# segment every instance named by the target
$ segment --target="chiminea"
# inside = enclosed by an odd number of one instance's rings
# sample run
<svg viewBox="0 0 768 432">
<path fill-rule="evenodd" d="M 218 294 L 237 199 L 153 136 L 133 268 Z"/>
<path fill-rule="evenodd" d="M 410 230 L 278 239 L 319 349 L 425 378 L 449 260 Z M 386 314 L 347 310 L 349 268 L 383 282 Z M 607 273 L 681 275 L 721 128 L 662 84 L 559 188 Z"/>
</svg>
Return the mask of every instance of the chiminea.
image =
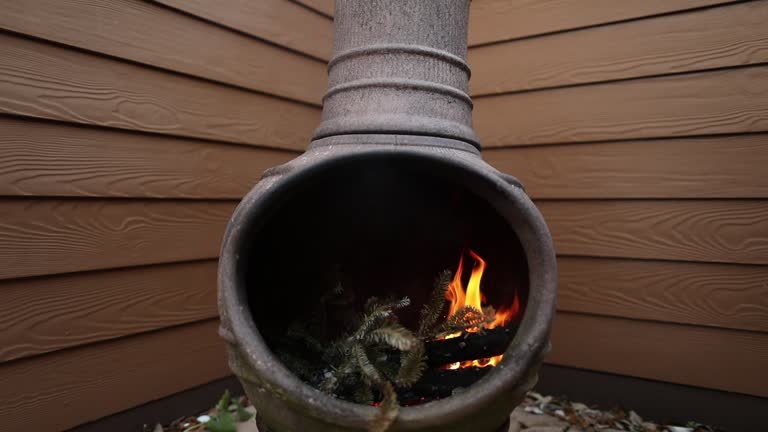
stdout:
<svg viewBox="0 0 768 432">
<path fill-rule="evenodd" d="M 447 268 L 455 273 L 443 292 L 451 303 L 441 319 L 469 305 L 496 320 L 456 334 L 444 334 L 427 343 L 428 376 L 476 373 L 476 377 L 444 393 L 434 382 L 423 395 L 399 391 L 401 408 L 387 428 L 392 431 L 491 432 L 503 430 L 513 409 L 536 382 L 539 365 L 548 348 L 556 295 L 556 264 L 551 238 L 544 220 L 515 178 L 497 171 L 481 159 L 478 139 L 471 125 L 472 102 L 467 93 L 470 70 L 465 60 L 469 0 L 336 0 L 335 54 L 329 65 L 329 87 L 324 100 L 322 120 L 306 153 L 286 164 L 269 170 L 240 204 L 227 227 L 220 258 L 219 279 L 220 334 L 228 343 L 230 364 L 256 408 L 261 432 L 367 431 L 380 413 L 381 394 L 375 394 L 371 404 L 355 403 L 324 392 L 299 377 L 278 352 L 279 341 L 297 321 L 310 331 L 321 331 L 330 339 L 344 334 L 345 308 L 324 310 L 324 324 L 318 326 L 313 314 L 328 303 L 328 292 L 339 289 L 351 294 L 341 303 L 361 312 L 370 298 L 408 298 L 411 305 L 403 309 L 398 321 L 412 330 L 419 326 L 420 308 L 430 301 L 434 277 Z M 502 345 L 478 340 L 500 335 L 506 335 Z M 384 354 L 399 359 L 406 351 Z M 327 369 L 325 378 L 338 371 Z"/>
</svg>

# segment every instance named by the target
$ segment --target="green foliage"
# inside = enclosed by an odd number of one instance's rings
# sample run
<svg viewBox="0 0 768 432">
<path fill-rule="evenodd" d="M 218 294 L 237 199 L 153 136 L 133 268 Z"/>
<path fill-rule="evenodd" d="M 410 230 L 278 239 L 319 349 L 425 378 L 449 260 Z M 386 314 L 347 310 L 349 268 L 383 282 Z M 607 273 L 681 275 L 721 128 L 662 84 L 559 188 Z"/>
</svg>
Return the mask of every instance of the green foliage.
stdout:
<svg viewBox="0 0 768 432">
<path fill-rule="evenodd" d="M 397 323 L 392 323 L 371 331 L 366 335 L 367 342 L 375 344 L 378 343 L 384 343 L 397 350 L 404 351 L 410 351 L 419 343 L 419 339 L 409 330 Z"/>
<path fill-rule="evenodd" d="M 250 420 L 253 414 L 245 410 L 240 403 L 233 403 L 229 391 L 226 390 L 216 405 L 214 413 L 209 421 L 204 424 L 206 429 L 211 432 L 237 432 L 237 422 L 244 422 Z"/>
<path fill-rule="evenodd" d="M 407 389 L 418 381 L 426 368 L 425 340 L 434 339 L 437 331 L 445 331 L 437 323 L 443 315 L 446 303 L 445 294 L 451 279 L 451 272 L 445 271 L 438 276 L 429 300 L 421 311 L 419 330 L 415 333 L 400 324 L 396 312 L 409 306 L 411 302 L 408 297 L 388 299 L 369 298 L 347 333 L 332 341 L 324 341 L 313 336 L 306 325 L 298 324 L 290 327 L 285 336 L 312 356 L 317 355 L 316 367 L 296 353 L 278 349 L 278 355 L 285 365 L 305 381 L 312 384 L 323 392 L 361 404 L 370 404 L 379 399 L 379 409 L 369 425 L 370 432 L 385 432 L 397 417 L 399 406 L 396 388 Z M 325 319 L 329 316 L 324 306 L 332 303 L 339 304 L 341 298 L 353 298 L 340 284 L 320 298 L 318 310 L 309 320 L 310 326 L 325 329 Z M 483 315 L 474 309 L 465 313 L 461 318 L 477 320 L 476 314 Z M 393 351 L 399 352 L 400 362 L 391 361 Z M 463 328 L 469 324 L 462 323 Z"/>
<path fill-rule="evenodd" d="M 446 320 L 438 329 L 438 333 L 442 335 L 466 331 L 472 329 L 478 328 L 490 319 L 485 313 L 471 306 L 464 306 L 456 311 L 456 313 Z"/>
<path fill-rule="evenodd" d="M 426 356 L 424 343 L 419 343 L 411 350 L 401 357 L 400 369 L 399 370 L 396 379 L 396 383 L 402 387 L 409 387 L 416 383 L 421 377 L 427 366 L 426 363 Z"/>
<path fill-rule="evenodd" d="M 446 293 L 451 282 L 452 274 L 449 270 L 444 270 L 438 276 L 435 281 L 433 289 L 430 297 L 421 310 L 420 322 L 417 334 L 421 339 L 431 339 L 435 336 L 434 332 L 436 324 L 442 316 L 446 305 Z"/>
<path fill-rule="evenodd" d="M 399 411 L 399 404 L 396 392 L 392 384 L 385 380 L 380 386 L 380 390 L 383 396 L 379 410 L 372 420 L 369 426 L 369 432 L 383 432 L 387 431 L 396 418 Z"/>
</svg>

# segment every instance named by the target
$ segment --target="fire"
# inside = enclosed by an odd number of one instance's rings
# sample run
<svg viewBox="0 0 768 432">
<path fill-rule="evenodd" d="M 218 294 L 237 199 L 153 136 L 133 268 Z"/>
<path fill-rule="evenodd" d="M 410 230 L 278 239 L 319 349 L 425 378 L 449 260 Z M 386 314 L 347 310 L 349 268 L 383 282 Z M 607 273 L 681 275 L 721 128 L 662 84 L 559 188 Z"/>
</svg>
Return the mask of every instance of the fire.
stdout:
<svg viewBox="0 0 768 432">
<path fill-rule="evenodd" d="M 460 260 L 455 275 L 448 288 L 445 296 L 450 302 L 448 317 L 453 316 L 457 311 L 466 306 L 470 306 L 480 311 L 489 306 L 484 304 L 486 299 L 481 290 L 481 283 L 483 274 L 486 268 L 486 262 L 478 255 L 470 250 L 469 254 L 476 261 L 465 290 L 462 280 L 464 261 L 463 254 Z M 486 329 L 492 329 L 506 324 L 519 313 L 519 300 L 516 291 L 513 302 L 510 307 L 503 307 L 495 311 L 495 321 L 482 325 Z M 494 357 L 454 363 L 447 366 L 448 370 L 468 367 L 478 367 L 495 366 L 502 360 L 503 354 Z M 455 333 L 445 336 L 446 339 L 459 337 L 462 333 Z M 467 332 L 478 332 L 480 328 L 467 329 Z"/>
</svg>

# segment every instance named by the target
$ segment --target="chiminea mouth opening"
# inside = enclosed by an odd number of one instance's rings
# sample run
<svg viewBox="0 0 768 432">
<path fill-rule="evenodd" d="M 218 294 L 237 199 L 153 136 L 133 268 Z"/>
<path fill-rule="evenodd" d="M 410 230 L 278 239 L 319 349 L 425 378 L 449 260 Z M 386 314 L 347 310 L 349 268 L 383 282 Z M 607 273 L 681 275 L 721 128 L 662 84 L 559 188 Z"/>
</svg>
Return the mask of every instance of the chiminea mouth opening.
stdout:
<svg viewBox="0 0 768 432">
<path fill-rule="evenodd" d="M 278 181 L 254 203 L 247 197 L 232 219 L 230 238 L 222 252 L 221 274 L 235 277 L 220 277 L 225 302 L 249 307 L 241 314 L 229 317 L 235 338 L 246 343 L 247 361 L 265 391 L 275 392 L 306 412 L 338 412 L 340 424 L 356 425 L 360 418 L 370 418 L 375 409 L 333 398 L 304 383 L 283 364 L 274 351 L 276 341 L 294 321 L 309 316 L 322 297 L 338 283 L 353 294 L 358 310 L 370 296 L 408 296 L 413 304 L 401 317 L 402 323 L 412 328 L 418 324 L 419 311 L 432 290 L 432 282 L 441 270 L 457 271 L 460 257 L 464 257 L 465 284 L 475 254 L 487 263 L 481 286 L 486 303 L 500 309 L 518 303 L 519 310 L 513 320 L 521 325 L 518 334 L 508 347 L 500 364 L 462 393 L 422 405 L 402 408 L 398 417 L 415 427 L 461 416 L 456 412 L 509 402 L 493 398 L 501 392 L 510 391 L 528 378 L 545 348 L 552 305 L 548 290 L 536 288 L 555 283 L 547 272 L 551 244 L 541 242 L 549 236 L 534 209 L 527 206 L 523 191 L 506 183 L 498 173 L 477 168 L 459 158 L 440 158 L 429 148 L 399 149 L 395 151 L 374 149 L 337 155 L 308 167 L 282 172 Z M 344 329 L 342 324 L 328 327 L 329 334 L 338 334 Z"/>
</svg>

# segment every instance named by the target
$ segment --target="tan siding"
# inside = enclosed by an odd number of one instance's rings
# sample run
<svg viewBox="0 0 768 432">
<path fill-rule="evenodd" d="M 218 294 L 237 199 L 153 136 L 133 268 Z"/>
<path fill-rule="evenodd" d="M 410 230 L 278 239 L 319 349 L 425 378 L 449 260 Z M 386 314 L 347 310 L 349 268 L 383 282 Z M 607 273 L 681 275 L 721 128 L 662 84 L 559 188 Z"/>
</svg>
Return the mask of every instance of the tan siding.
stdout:
<svg viewBox="0 0 768 432">
<path fill-rule="evenodd" d="M 475 99 L 475 125 L 483 145 L 490 147 L 574 142 L 768 131 L 768 67 L 756 66 L 735 69 L 642 79 L 479 98 Z"/>
<path fill-rule="evenodd" d="M 11 196 L 129 197 L 176 198 L 222 198 L 239 199 L 256 183 L 265 169 L 287 162 L 296 155 L 292 152 L 259 149 L 247 146 L 232 145 L 97 128 L 86 128 L 58 123 L 29 121 L 0 117 L 0 195 Z"/>
<path fill-rule="evenodd" d="M 154 0 L 161 3 L 215 22 L 220 24 L 301 52 L 319 59 L 329 60 L 331 53 L 333 29 L 332 21 L 290 0 L 220 0 L 214 3 L 206 0 Z M 321 64 L 324 72 L 325 65 Z M 324 73 L 320 76 L 325 77 Z"/>
<path fill-rule="evenodd" d="M 746 330 L 768 332 L 768 266 L 726 265 L 662 261 L 568 257 L 561 257 L 558 262 L 559 281 L 558 310 L 601 315 Z"/>
<path fill-rule="evenodd" d="M 474 45 L 519 38 L 616 22 L 722 3 L 727 0 L 650 0 L 626 2 L 611 0 L 474 0 L 471 7 L 469 44 Z"/>
<path fill-rule="evenodd" d="M 502 93 L 524 90 L 692 71 L 737 65 L 746 65 L 768 61 L 768 2 L 758 1 L 723 7 L 705 9 L 616 25 L 597 27 L 575 32 L 478 47 L 470 51 L 469 60 L 473 73 L 471 88 L 473 95 Z"/>
<path fill-rule="evenodd" d="M 537 203 L 548 224 L 554 238 L 557 253 L 568 255 L 657 259 L 752 264 L 768 264 L 768 201 L 714 200 L 681 201 L 665 200 L 601 200 L 597 201 L 546 201 Z"/>
<path fill-rule="evenodd" d="M 42 199 L 5 199 L 0 202 L 0 259 L 4 264 L 0 270 L 0 279 L 22 277 L 198 259 L 212 258 L 218 256 L 220 240 L 236 202 L 214 201 L 69 200 Z"/>
<path fill-rule="evenodd" d="M 484 157 L 489 163 L 524 180 L 527 191 L 533 198 L 562 198 L 566 199 L 603 198 L 768 198 L 768 176 L 764 175 L 768 166 L 768 134 L 748 134 L 744 135 L 612 142 L 591 144 L 536 146 L 508 149 L 491 149 L 484 151 Z"/>
<path fill-rule="evenodd" d="M 319 121 L 320 109 L 309 106 L 160 71 L 8 35 L 0 35 L 0 62 L 4 67 L 0 71 L 0 112 L 72 122 L 265 146 L 295 149 L 302 149 L 307 145 L 312 131 Z"/>
<path fill-rule="evenodd" d="M 334 0 L 291 0 L 304 5 L 327 16 L 333 16 L 334 12 Z"/>
<path fill-rule="evenodd" d="M 591 369 L 714 389 L 750 394 L 764 397 L 768 397 L 768 371 L 765 367 L 768 362 L 768 334 L 653 322 L 590 316 L 561 312 L 555 320 L 552 338 L 553 350 L 547 360 L 554 364 Z"/>
<path fill-rule="evenodd" d="M 244 35 L 215 26 L 155 4 L 137 0 L 114 0 L 107 2 L 85 2 L 77 0 L 0 0 L 3 12 L 0 16 L 0 27 L 17 32 L 192 75 L 319 105 L 325 86 L 325 66 L 318 62 Z"/>
<path fill-rule="evenodd" d="M 222 342 L 216 334 L 216 261 L 224 228 L 236 204 L 267 168 L 284 163 L 306 147 L 320 116 L 319 102 L 325 86 L 324 63 L 303 53 L 318 48 L 331 38 L 318 35 L 331 21 L 289 1 L 242 3 L 234 16 L 224 6 L 215 10 L 250 26 L 245 30 L 214 22 L 218 15 L 195 16 L 196 3 L 186 2 L 187 12 L 157 2 L 118 0 L 105 3 L 71 0 L 0 0 L 4 11 L 0 21 L 0 117 L 0 291 L 0 328 L 4 329 L 0 353 L 0 415 L 5 419 L 2 430 L 59 431 L 230 375 Z"/>
<path fill-rule="evenodd" d="M 0 347 L 0 362 L 148 331 L 214 317 L 218 314 L 216 303 L 216 282 L 217 260 L 71 274 L 38 278 L 27 278 L 0 282 L 0 302 L 5 312 L 0 315 L 0 326 L 3 330 L 3 343 Z"/>
<path fill-rule="evenodd" d="M 59 431 L 198 385 L 229 375 L 223 343 L 217 334 L 218 321 L 209 320 L 164 331 L 139 335 L 94 345 L 88 345 L 43 356 L 0 364 L 0 413 L 3 417 L 3 429 L 10 431 Z"/>
<path fill-rule="evenodd" d="M 493 95 L 475 98 L 475 122 L 488 162 L 522 179 L 549 223 L 559 257 L 561 288 L 550 363 L 765 397 L 768 344 L 768 200 L 765 168 L 768 164 L 768 99 L 766 1 L 737 2 L 655 1 L 642 2 L 586 1 L 525 1 L 479 0 L 472 3 L 471 41 L 494 44 L 472 48 L 469 55 L 474 69 L 472 92 Z"/>
</svg>

